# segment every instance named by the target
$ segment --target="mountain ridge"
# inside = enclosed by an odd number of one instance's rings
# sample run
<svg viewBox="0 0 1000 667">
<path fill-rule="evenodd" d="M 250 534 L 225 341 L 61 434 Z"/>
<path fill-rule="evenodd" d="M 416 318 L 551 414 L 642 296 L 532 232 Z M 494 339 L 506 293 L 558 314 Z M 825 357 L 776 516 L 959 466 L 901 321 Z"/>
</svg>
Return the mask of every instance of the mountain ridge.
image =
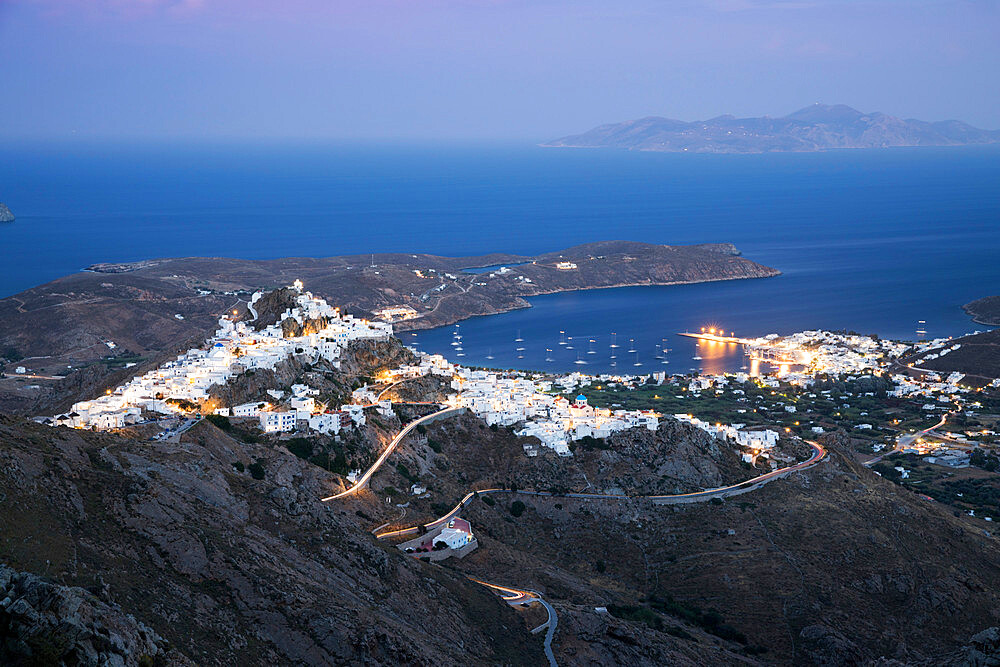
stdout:
<svg viewBox="0 0 1000 667">
<path fill-rule="evenodd" d="M 727 114 L 708 119 L 689 122 L 656 116 L 600 125 L 583 133 L 566 136 L 541 145 L 545 147 L 608 147 L 667 152 L 732 153 L 805 152 L 853 148 L 980 145 L 1000 143 L 1000 130 L 983 130 L 958 120 L 928 121 L 900 118 L 879 112 L 865 113 L 843 104 L 829 105 L 817 103 L 778 118 L 768 116 L 740 118 Z"/>
</svg>

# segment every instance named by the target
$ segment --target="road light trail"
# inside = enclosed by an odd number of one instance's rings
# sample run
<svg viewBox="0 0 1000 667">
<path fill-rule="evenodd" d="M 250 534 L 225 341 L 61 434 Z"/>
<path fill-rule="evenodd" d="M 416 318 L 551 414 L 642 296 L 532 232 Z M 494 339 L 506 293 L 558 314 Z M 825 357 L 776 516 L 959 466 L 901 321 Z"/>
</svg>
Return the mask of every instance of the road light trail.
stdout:
<svg viewBox="0 0 1000 667">
<path fill-rule="evenodd" d="M 901 451 L 909 446 L 912 442 L 925 435 L 944 425 L 952 412 L 948 412 L 943 415 L 939 422 L 919 432 L 906 436 L 901 436 L 892 450 L 888 452 L 863 463 L 864 466 L 870 467 L 880 462 L 888 455 Z"/>
<path fill-rule="evenodd" d="M 631 500 L 646 499 L 658 504 L 700 502 L 754 490 L 769 482 L 794 472 L 804 470 L 817 464 L 827 455 L 826 449 L 814 441 L 805 441 L 813 448 L 813 454 L 808 460 L 734 485 L 685 494 L 634 497 L 605 494 L 571 493 L 562 494 L 534 491 L 513 491 L 506 489 L 487 489 L 472 491 L 466 494 L 452 510 L 443 516 L 426 524 L 375 534 L 376 539 L 400 537 L 434 529 L 452 519 L 477 495 L 489 493 L 518 493 L 526 495 L 566 497 L 584 499 Z M 549 617 L 545 623 L 532 630 L 533 634 L 547 627 L 544 648 L 550 667 L 556 667 L 557 663 L 551 645 L 558 621 L 555 609 L 538 592 L 499 585 L 468 577 L 471 580 L 498 592 L 505 601 L 512 606 L 537 602 L 545 607 Z M 365 482 L 384 460 L 398 441 L 418 422 L 412 422 L 393 442 L 373 468 L 366 475 Z M 359 484 L 351 489 L 328 499 L 343 497 L 361 487 L 360 479 Z M 443 410 L 428 417 L 433 417 L 449 411 Z"/>
<path fill-rule="evenodd" d="M 558 623 L 558 617 L 553 606 L 535 591 L 512 588 L 480 580 L 467 575 L 470 580 L 498 592 L 504 601 L 513 606 L 537 603 L 541 604 L 546 609 L 548 616 L 546 622 L 531 631 L 535 633 L 547 627 L 544 643 L 544 651 L 551 667 L 556 667 L 557 663 L 551 645 Z"/>
<path fill-rule="evenodd" d="M 683 494 L 635 496 L 585 493 L 570 493 L 556 494 L 551 492 L 519 490 L 515 492 L 505 489 L 490 488 L 472 491 L 466 494 L 452 510 L 443 516 L 423 525 L 377 533 L 375 538 L 384 539 L 405 536 L 432 530 L 451 520 L 477 495 L 499 493 L 515 493 L 525 495 L 607 500 L 649 500 L 658 504 L 681 504 L 689 502 L 700 502 L 748 492 L 791 473 L 804 470 L 817 464 L 828 454 L 822 445 L 812 441 L 804 441 L 812 447 L 813 453 L 809 459 L 794 465 L 767 473 L 743 482 L 723 487 Z"/>
<path fill-rule="evenodd" d="M 411 422 L 396 435 L 373 465 L 358 479 L 354 486 L 337 494 L 322 498 L 322 502 L 338 499 L 354 494 L 366 486 L 371 478 L 394 451 L 402 440 L 414 429 L 421 424 L 435 420 L 452 413 L 456 413 L 465 409 L 448 407 Z"/>
</svg>

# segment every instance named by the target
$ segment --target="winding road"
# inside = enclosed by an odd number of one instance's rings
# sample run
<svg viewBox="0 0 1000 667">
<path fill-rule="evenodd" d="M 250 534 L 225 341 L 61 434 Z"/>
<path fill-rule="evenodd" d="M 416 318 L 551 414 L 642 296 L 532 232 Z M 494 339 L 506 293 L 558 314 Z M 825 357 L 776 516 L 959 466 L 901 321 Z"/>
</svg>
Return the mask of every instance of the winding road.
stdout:
<svg viewBox="0 0 1000 667">
<path fill-rule="evenodd" d="M 537 603 L 541 604 L 546 609 L 548 616 L 544 623 L 531 630 L 531 634 L 536 634 L 542 630 L 547 629 L 546 635 L 544 639 L 544 651 L 551 667 L 556 667 L 557 663 L 551 646 L 558 622 L 558 617 L 553 606 L 538 593 L 534 591 L 512 588 L 480 580 L 470 576 L 469 580 L 494 590 L 512 607 Z"/>
<path fill-rule="evenodd" d="M 426 524 L 375 534 L 377 539 L 386 539 L 416 534 L 434 529 L 454 518 L 477 495 L 500 493 L 513 493 L 536 496 L 552 496 L 564 498 L 618 500 L 649 500 L 656 504 L 679 504 L 710 501 L 715 498 L 722 498 L 741 494 L 757 489 L 770 482 L 798 471 L 804 470 L 815 465 L 827 455 L 826 449 L 814 441 L 804 441 L 812 447 L 813 453 L 809 459 L 800 463 L 767 473 L 743 482 L 722 487 L 684 494 L 638 496 L 586 493 L 556 493 L 541 491 L 512 490 L 492 488 L 468 492 L 449 513 Z"/>
<path fill-rule="evenodd" d="M 385 462 L 405 437 L 419 425 L 429 423 L 448 416 L 465 412 L 466 408 L 454 408 L 448 407 L 410 422 L 396 435 L 376 461 L 357 481 L 354 486 L 337 494 L 322 498 L 322 502 L 338 499 L 354 494 L 366 486 L 373 475 Z"/>
<path fill-rule="evenodd" d="M 445 515 L 426 524 L 391 531 L 377 532 L 382 526 L 375 530 L 375 537 L 380 540 L 417 534 L 429 531 L 451 520 L 474 498 L 481 494 L 505 493 L 587 499 L 622 500 L 649 500 L 656 504 L 676 504 L 702 502 L 744 493 L 757 489 L 774 480 L 815 465 L 828 455 L 824 447 L 813 441 L 805 441 L 813 450 L 812 456 L 803 462 L 764 474 L 740 483 L 712 489 L 684 494 L 641 496 L 581 493 L 568 493 L 558 494 L 542 491 L 512 491 L 508 489 L 485 489 L 468 492 L 453 509 Z M 533 634 L 546 629 L 544 648 L 550 667 L 556 667 L 557 663 L 551 646 L 558 622 L 558 618 L 554 607 L 537 592 L 498 585 L 469 577 L 473 581 L 498 592 L 506 602 L 512 606 L 537 603 L 544 605 L 548 615 L 546 622 L 532 630 Z M 465 411 L 460 408 L 445 408 L 410 423 L 393 439 L 375 463 L 350 489 L 322 499 L 323 502 L 350 496 L 366 486 L 371 477 L 385 462 L 406 435 L 422 423 L 426 423 Z"/>
</svg>

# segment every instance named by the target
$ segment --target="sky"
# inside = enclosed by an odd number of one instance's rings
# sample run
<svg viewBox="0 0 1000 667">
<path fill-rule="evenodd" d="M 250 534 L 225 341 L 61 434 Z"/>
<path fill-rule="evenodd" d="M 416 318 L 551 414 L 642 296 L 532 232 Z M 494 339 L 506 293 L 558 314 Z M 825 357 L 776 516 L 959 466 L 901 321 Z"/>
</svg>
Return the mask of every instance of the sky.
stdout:
<svg viewBox="0 0 1000 667">
<path fill-rule="evenodd" d="M 722 114 L 781 116 L 815 102 L 848 104 L 862 110 L 930 120 L 957 118 L 985 128 L 1000 129 L 1000 2 L 993 0 L 253 0 L 0 0 L 0 140 L 126 139 L 397 140 L 541 141 L 586 130 L 598 124 L 654 115 L 694 121 Z"/>
</svg>

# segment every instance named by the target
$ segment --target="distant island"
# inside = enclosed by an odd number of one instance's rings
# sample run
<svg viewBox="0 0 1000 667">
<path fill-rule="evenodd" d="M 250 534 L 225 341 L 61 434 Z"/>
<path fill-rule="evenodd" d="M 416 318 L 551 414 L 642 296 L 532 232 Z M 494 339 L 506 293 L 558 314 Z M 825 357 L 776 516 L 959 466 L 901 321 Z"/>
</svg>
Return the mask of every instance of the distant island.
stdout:
<svg viewBox="0 0 1000 667">
<path fill-rule="evenodd" d="M 982 130 L 956 120 L 929 122 L 913 119 L 902 119 L 878 112 L 864 113 L 845 105 L 815 104 L 783 117 L 737 118 L 729 114 L 703 121 L 687 122 L 660 117 L 650 117 L 599 126 L 584 133 L 561 138 L 541 145 L 548 147 L 605 147 L 668 152 L 726 153 L 809 152 L 835 149 L 919 146 L 956 146 L 1000 143 L 1000 130 Z"/>
<path fill-rule="evenodd" d="M 9 208 L 4 204 L 0 201 L 0 223 L 8 222 L 12 222 L 16 219 Z"/>
</svg>

